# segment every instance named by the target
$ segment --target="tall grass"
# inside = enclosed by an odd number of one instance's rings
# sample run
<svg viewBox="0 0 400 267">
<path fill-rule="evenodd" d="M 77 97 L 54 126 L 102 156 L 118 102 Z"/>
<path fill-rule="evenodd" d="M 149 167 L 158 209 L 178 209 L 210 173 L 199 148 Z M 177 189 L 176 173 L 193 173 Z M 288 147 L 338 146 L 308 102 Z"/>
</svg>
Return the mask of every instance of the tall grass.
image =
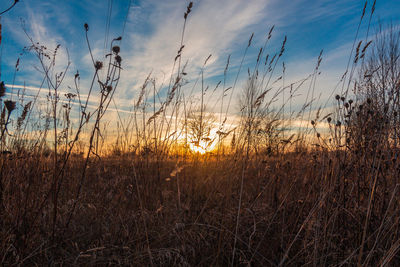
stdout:
<svg viewBox="0 0 400 267">
<path fill-rule="evenodd" d="M 311 75 L 291 84 L 285 82 L 284 52 L 289 38 L 284 38 L 278 51 L 270 51 L 269 45 L 273 32 L 273 26 L 267 33 L 253 66 L 247 70 L 246 82 L 242 87 L 238 82 L 244 71 L 244 63 L 253 47 L 254 35 L 244 41 L 246 46 L 236 72 L 232 73 L 228 57 L 223 79 L 214 86 L 208 85 L 205 75 L 209 56 L 204 62 L 194 82 L 186 86 L 187 66 L 182 61 L 185 51 L 185 31 L 193 6 L 190 2 L 185 13 L 180 44 L 167 85 L 159 84 L 150 72 L 139 90 L 132 107 L 131 117 L 118 117 L 117 136 L 114 143 L 107 143 L 104 118 L 118 86 L 123 64 L 118 43 L 122 38 L 112 39 L 103 63 L 94 58 L 89 36 L 89 25 L 84 25 L 88 49 L 93 65 L 90 88 L 80 88 L 79 73 L 74 74 L 74 88 L 64 96 L 60 95 L 70 63 L 66 62 L 63 72 L 57 73 L 56 59 L 59 46 L 53 51 L 37 43 L 27 35 L 31 44 L 26 50 L 36 56 L 43 73 L 42 88 L 48 90 L 47 106 L 43 113 L 36 94 L 28 103 L 24 96 L 13 100 L 5 82 L 0 83 L 0 129 L 1 135 L 0 178 L 0 260 L 2 265 L 189 265 L 253 265 L 258 266 L 323 265 L 394 265 L 400 264 L 399 200 L 399 89 L 400 81 L 398 28 L 379 29 L 372 42 L 368 39 L 370 22 L 376 6 L 373 2 L 365 41 L 358 42 L 358 29 L 346 73 L 340 81 L 340 94 L 333 92 L 331 111 L 316 107 L 317 98 L 315 94 L 320 65 L 323 59 L 322 51 Z M 291 106 L 300 92 L 306 94 L 306 101 L 298 111 Z M 359 21 L 361 26 L 368 12 L 366 4 Z M 239 95 L 239 108 L 231 100 Z M 234 77 L 231 85 L 227 75 Z M 77 114 L 75 124 L 71 118 Z"/>
</svg>

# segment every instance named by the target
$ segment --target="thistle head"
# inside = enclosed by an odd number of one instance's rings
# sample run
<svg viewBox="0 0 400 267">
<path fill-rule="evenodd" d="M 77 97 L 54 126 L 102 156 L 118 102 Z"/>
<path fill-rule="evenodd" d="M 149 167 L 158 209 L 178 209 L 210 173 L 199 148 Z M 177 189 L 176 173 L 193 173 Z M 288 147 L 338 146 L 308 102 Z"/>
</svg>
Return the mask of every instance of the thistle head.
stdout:
<svg viewBox="0 0 400 267">
<path fill-rule="evenodd" d="M 118 46 L 114 46 L 113 45 L 112 50 L 115 54 L 119 54 L 120 50 L 120 47 Z"/>
<path fill-rule="evenodd" d="M 100 61 L 96 61 L 95 64 L 95 68 L 96 70 L 100 70 L 103 66 L 103 63 Z"/>
</svg>

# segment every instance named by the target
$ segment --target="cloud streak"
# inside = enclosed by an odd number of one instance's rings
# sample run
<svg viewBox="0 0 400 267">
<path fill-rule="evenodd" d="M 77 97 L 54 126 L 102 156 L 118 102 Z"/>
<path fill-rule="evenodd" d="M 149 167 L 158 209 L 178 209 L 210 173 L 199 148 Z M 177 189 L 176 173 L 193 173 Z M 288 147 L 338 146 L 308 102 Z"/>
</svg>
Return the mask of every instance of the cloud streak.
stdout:
<svg viewBox="0 0 400 267">
<path fill-rule="evenodd" d="M 189 75 L 195 76 L 203 64 L 208 55 L 212 54 L 208 66 L 208 73 L 215 75 L 222 74 L 227 55 L 232 52 L 236 45 L 247 42 L 250 26 L 260 22 L 265 16 L 268 1 L 258 0 L 249 2 L 224 0 L 218 1 L 205 0 L 196 2 L 194 8 L 188 19 L 184 39 L 185 48 L 183 49 L 182 62 L 189 62 L 187 71 Z M 128 38 L 130 55 L 125 58 L 125 66 L 123 88 L 125 97 L 132 95 L 131 88 L 140 84 L 151 70 L 158 81 L 168 80 L 172 70 L 175 56 L 180 46 L 181 34 L 183 23 L 183 14 L 185 10 L 181 2 L 156 3 L 149 22 L 153 31 L 149 36 L 143 33 L 131 33 Z M 132 16 L 139 16 L 140 9 Z M 130 26 L 135 27 L 135 21 Z"/>
</svg>

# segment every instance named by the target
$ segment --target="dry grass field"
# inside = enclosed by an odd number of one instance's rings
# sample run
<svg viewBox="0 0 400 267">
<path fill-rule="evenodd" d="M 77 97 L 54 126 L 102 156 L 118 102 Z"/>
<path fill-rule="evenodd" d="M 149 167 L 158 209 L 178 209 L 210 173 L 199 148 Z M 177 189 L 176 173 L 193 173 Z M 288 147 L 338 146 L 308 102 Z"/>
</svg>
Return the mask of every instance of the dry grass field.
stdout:
<svg viewBox="0 0 400 267">
<path fill-rule="evenodd" d="M 112 265 L 193 266 L 400 266 L 400 260 L 400 95 L 400 37 L 398 28 L 381 26 L 371 43 L 356 35 L 346 74 L 338 82 L 338 91 L 330 99 L 332 110 L 315 107 L 315 82 L 323 55 L 319 56 L 313 74 L 298 82 L 285 86 L 278 82 L 284 74 L 276 73 L 285 52 L 286 36 L 277 51 L 266 52 L 274 27 L 266 34 L 265 43 L 248 74 L 248 81 L 241 89 L 236 83 L 230 87 L 223 81 L 215 87 L 221 112 L 215 115 L 208 111 L 208 95 L 212 89 L 203 85 L 204 71 L 200 73 L 201 95 L 196 103 L 190 102 L 184 87 L 185 65 L 181 60 L 186 22 L 193 8 L 190 2 L 184 15 L 181 47 L 177 54 L 166 96 L 156 98 L 157 84 L 149 74 L 133 104 L 132 114 L 119 125 L 116 141 L 107 142 L 104 117 L 113 100 L 124 64 L 118 43 L 122 38 L 114 38 L 109 46 L 108 61 L 101 62 L 93 59 L 89 25 L 84 24 L 88 49 L 93 61 L 91 85 L 82 96 L 77 72 L 73 90 L 64 96 L 60 94 L 69 63 L 63 73 L 55 73 L 54 64 L 58 50 L 50 51 L 32 39 L 25 52 L 35 55 L 49 93 L 46 112 L 41 113 L 36 99 L 8 98 L 6 81 L 0 87 L 1 106 L 0 205 L 0 264 L 6 266 Z M 226 107 L 231 89 L 239 93 L 240 105 L 235 124 L 228 127 Z M 291 111 L 297 88 L 309 85 L 307 99 L 300 111 Z M 373 12 L 364 9 L 359 23 L 367 23 Z M 254 40 L 251 34 L 243 58 Z M 301 127 L 293 126 L 294 121 L 304 123 Z M 90 103 L 98 103 L 89 113 Z M 74 109 L 78 114 L 71 123 Z M 224 74 L 230 69 L 228 60 Z"/>
</svg>

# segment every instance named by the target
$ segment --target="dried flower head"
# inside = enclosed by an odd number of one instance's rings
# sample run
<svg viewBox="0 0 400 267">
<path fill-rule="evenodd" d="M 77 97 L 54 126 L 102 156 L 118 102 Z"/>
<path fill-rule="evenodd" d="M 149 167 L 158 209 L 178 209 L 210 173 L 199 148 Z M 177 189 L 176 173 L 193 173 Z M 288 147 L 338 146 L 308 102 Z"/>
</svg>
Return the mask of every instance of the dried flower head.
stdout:
<svg viewBox="0 0 400 267">
<path fill-rule="evenodd" d="M 11 113 L 16 107 L 16 102 L 14 101 L 8 100 L 7 99 L 4 103 L 9 113 Z"/>
<path fill-rule="evenodd" d="M 330 117 L 327 118 L 328 123 L 330 123 L 332 120 L 332 118 Z"/>
<path fill-rule="evenodd" d="M 96 61 L 95 65 L 95 69 L 98 70 L 99 70 L 103 67 L 103 63 L 100 61 Z"/>
<path fill-rule="evenodd" d="M 112 50 L 115 54 L 119 54 L 120 50 L 120 47 L 118 46 L 114 46 L 113 45 Z"/>
<path fill-rule="evenodd" d="M 115 61 L 119 64 L 121 64 L 122 58 L 118 55 L 116 56 L 115 57 Z"/>
<path fill-rule="evenodd" d="M 114 88 L 110 85 L 109 84 L 106 88 L 106 89 L 109 94 L 112 90 Z"/>
<path fill-rule="evenodd" d="M 184 15 L 184 19 L 186 20 L 189 14 L 190 13 L 193 6 L 193 2 L 190 2 L 188 6 L 187 5 L 187 10 Z"/>
<path fill-rule="evenodd" d="M 71 93 L 67 93 L 66 95 L 65 93 L 65 97 L 68 99 L 72 99 L 76 97 L 76 94 Z"/>
<path fill-rule="evenodd" d="M 30 109 L 32 102 L 31 100 L 30 102 L 29 102 L 25 105 L 22 113 L 20 117 L 18 118 L 17 123 L 17 127 L 20 128 L 21 128 L 22 125 L 24 120 L 25 120 L 28 113 Z"/>
<path fill-rule="evenodd" d="M 340 98 L 339 94 L 338 96 L 337 94 L 335 97 L 336 100 L 339 100 Z"/>
<path fill-rule="evenodd" d="M 89 27 L 87 23 L 86 24 L 85 22 L 84 27 L 87 32 L 89 29 Z"/>
</svg>

